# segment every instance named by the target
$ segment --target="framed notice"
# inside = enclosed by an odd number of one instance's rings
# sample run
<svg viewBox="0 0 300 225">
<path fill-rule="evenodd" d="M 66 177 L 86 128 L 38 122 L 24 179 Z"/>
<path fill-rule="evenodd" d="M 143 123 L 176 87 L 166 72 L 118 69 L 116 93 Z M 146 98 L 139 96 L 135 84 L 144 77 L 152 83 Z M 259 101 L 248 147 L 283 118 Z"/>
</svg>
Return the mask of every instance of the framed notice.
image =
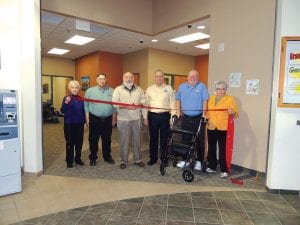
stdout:
<svg viewBox="0 0 300 225">
<path fill-rule="evenodd" d="M 165 83 L 171 86 L 172 88 L 173 86 L 173 75 L 171 74 L 164 74 L 164 79 Z"/>
<path fill-rule="evenodd" d="M 281 42 L 282 42 L 280 65 L 279 90 L 278 105 L 280 107 L 300 107 L 300 37 L 282 37 Z"/>
<path fill-rule="evenodd" d="M 90 80 L 89 76 L 84 76 L 82 77 L 81 78 L 81 91 L 86 91 L 90 86 Z"/>
</svg>

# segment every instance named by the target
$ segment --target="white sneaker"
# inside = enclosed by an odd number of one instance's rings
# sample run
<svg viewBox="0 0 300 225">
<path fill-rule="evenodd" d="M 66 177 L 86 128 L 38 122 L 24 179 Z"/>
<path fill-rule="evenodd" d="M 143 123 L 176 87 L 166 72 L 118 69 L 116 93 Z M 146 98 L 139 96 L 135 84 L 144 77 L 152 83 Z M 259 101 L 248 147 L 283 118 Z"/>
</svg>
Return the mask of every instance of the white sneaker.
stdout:
<svg viewBox="0 0 300 225">
<path fill-rule="evenodd" d="M 226 172 L 221 172 L 221 178 L 227 178 L 228 177 L 228 173 Z"/>
<path fill-rule="evenodd" d="M 176 166 L 180 168 L 184 168 L 182 167 L 187 166 L 191 163 L 187 162 L 185 164 L 185 161 L 179 161 Z"/>
<path fill-rule="evenodd" d="M 201 168 L 202 170 L 201 163 L 200 161 L 196 161 L 196 163 L 194 167 L 195 170 L 199 170 L 200 172 Z"/>
<path fill-rule="evenodd" d="M 210 168 L 207 168 L 206 171 L 208 173 L 216 173 L 216 171 Z"/>
</svg>

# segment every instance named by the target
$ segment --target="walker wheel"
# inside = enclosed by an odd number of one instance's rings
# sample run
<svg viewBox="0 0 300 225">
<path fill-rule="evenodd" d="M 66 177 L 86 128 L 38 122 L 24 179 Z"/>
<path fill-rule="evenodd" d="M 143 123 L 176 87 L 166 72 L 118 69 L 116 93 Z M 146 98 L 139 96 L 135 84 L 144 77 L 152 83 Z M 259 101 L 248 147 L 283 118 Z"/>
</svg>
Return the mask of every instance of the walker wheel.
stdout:
<svg viewBox="0 0 300 225">
<path fill-rule="evenodd" d="M 183 171 L 182 175 L 183 179 L 187 182 L 192 182 L 194 180 L 194 176 L 192 172 L 190 171 L 186 171 L 188 170 L 184 171 Z"/>
<path fill-rule="evenodd" d="M 162 176 L 164 176 L 166 172 L 166 169 L 163 163 L 160 165 L 160 172 Z"/>
</svg>

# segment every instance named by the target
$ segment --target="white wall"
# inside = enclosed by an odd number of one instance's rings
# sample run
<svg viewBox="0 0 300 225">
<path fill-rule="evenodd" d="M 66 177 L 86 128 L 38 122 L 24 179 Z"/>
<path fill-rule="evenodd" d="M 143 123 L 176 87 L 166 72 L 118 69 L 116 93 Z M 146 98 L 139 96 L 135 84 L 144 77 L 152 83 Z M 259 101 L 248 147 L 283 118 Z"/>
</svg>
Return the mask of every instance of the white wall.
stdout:
<svg viewBox="0 0 300 225">
<path fill-rule="evenodd" d="M 36 173 L 42 171 L 42 155 L 41 102 L 41 80 L 40 37 L 40 0 L 1 0 L 0 11 L 0 47 L 1 55 L 0 86 L 1 89 L 17 89 L 19 94 L 20 131 L 20 135 L 22 147 L 21 151 L 23 155 L 23 167 L 25 172 Z"/>
<path fill-rule="evenodd" d="M 296 121 L 300 119 L 300 108 L 279 108 L 277 107 L 279 84 L 281 37 L 286 36 L 300 36 L 300 25 L 299 27 L 300 16 L 299 12 L 300 8 L 300 0 L 278 0 L 277 27 L 275 44 L 274 65 L 274 70 L 273 74 L 274 78 L 273 84 L 274 86 L 272 96 L 272 105 L 271 128 L 269 144 L 269 149 L 267 173 L 267 187 L 271 189 L 300 190 L 300 171 L 298 163 L 300 162 L 300 149 L 299 145 L 300 135 L 300 126 L 296 126 Z"/>
<path fill-rule="evenodd" d="M 14 7 L 19 1 L 4 0 L 1 1 L 0 14 L 0 33 L 1 31 L 0 40 L 1 67 L 0 72 L 0 89 L 15 89 L 20 90 L 20 80 L 21 75 L 20 66 L 12 66 L 15 65 L 20 65 L 20 30 L 19 32 L 20 27 L 19 25 L 20 15 L 19 10 Z"/>
</svg>

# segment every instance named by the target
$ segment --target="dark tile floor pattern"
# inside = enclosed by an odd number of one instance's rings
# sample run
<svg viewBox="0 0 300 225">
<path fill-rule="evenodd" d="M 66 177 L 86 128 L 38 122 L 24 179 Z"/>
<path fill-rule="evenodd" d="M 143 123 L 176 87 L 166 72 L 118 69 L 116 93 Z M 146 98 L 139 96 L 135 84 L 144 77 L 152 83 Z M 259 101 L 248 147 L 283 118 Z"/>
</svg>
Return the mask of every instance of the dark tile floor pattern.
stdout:
<svg viewBox="0 0 300 225">
<path fill-rule="evenodd" d="M 82 207 L 39 217 L 17 223 L 13 225 L 230 225 L 300 225 L 300 197 L 295 195 L 286 195 L 272 194 L 264 192 L 240 191 L 220 191 L 218 192 L 198 192 L 163 195 L 135 198 Z"/>
</svg>

